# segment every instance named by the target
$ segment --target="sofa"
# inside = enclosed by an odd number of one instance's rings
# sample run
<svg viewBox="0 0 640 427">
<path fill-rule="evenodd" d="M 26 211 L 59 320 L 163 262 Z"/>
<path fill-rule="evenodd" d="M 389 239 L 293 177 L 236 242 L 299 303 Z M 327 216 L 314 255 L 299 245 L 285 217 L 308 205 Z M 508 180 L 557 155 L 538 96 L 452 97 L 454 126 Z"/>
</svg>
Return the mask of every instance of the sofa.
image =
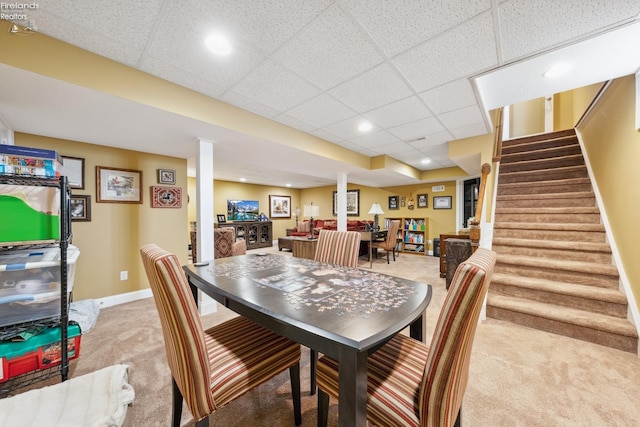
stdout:
<svg viewBox="0 0 640 427">
<path fill-rule="evenodd" d="M 230 227 L 214 228 L 214 259 L 239 255 L 244 255 L 246 252 L 246 242 L 243 240 L 236 241 L 235 234 L 235 229 Z M 197 236 L 196 231 L 191 231 L 190 235 L 191 241 L 192 261 L 197 262 Z"/>
<path fill-rule="evenodd" d="M 321 229 L 330 230 L 337 230 L 337 219 L 317 219 L 319 220 L 314 219 L 314 235 L 317 235 Z M 306 220 L 299 223 L 297 227 L 287 230 L 287 236 L 308 236 L 310 233 L 310 222 Z M 347 220 L 347 231 L 366 231 L 367 225 L 372 226 L 374 222 L 371 220 Z"/>
</svg>

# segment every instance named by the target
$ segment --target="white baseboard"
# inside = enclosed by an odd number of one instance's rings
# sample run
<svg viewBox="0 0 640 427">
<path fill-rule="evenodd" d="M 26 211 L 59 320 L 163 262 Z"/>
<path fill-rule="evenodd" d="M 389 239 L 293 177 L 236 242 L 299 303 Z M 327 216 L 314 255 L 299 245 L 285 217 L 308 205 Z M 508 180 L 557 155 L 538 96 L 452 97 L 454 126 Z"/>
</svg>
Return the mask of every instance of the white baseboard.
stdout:
<svg viewBox="0 0 640 427">
<path fill-rule="evenodd" d="M 120 294 L 98 299 L 97 300 L 100 308 L 104 308 L 135 301 L 146 298 L 152 297 L 151 289 L 145 289 L 143 290 L 130 292 L 128 293 Z"/>
<path fill-rule="evenodd" d="M 151 289 L 146 289 L 137 291 L 101 298 L 96 300 L 101 309 L 117 305 L 152 297 Z M 213 313 L 217 311 L 217 304 L 215 300 L 200 292 L 199 293 L 200 300 L 199 303 L 199 313 L 202 315 Z"/>
</svg>

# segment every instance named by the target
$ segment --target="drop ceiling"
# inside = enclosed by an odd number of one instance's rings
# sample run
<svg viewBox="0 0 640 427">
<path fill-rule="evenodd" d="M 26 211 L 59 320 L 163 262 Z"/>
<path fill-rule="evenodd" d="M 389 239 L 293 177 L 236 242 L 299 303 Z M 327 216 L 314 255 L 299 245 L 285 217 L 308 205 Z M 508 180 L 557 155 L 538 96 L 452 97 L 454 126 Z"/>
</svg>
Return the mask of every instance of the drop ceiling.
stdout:
<svg viewBox="0 0 640 427">
<path fill-rule="evenodd" d="M 36 31 L 294 128 L 366 156 L 386 155 L 422 171 L 460 165 L 448 157 L 448 141 L 490 133 L 489 109 L 634 73 L 640 66 L 637 42 L 640 38 L 640 4 L 635 0 L 586 1 L 520 0 L 451 0 L 447 2 L 366 0 L 331 1 L 153 0 L 142 2 L 47 0 L 17 23 L 34 27 Z M 368 170 L 269 141 L 0 64 L 0 119 L 12 130 L 191 159 L 195 154 L 197 137 L 216 141 L 214 168 L 216 179 L 239 180 L 269 185 L 305 188 L 335 184 L 337 173 L 348 173 L 348 182 L 378 187 L 415 184 L 420 180 L 385 169 Z M 227 33 L 234 51 L 226 57 L 215 57 L 204 46 L 205 37 L 215 31 Z M 572 74 L 553 83 L 540 78 L 542 70 L 560 60 L 573 62 Z M 356 128 L 364 119 L 372 124 L 372 131 L 362 134 Z M 0 31 L 8 31 L 9 23 L 0 22 Z"/>
</svg>

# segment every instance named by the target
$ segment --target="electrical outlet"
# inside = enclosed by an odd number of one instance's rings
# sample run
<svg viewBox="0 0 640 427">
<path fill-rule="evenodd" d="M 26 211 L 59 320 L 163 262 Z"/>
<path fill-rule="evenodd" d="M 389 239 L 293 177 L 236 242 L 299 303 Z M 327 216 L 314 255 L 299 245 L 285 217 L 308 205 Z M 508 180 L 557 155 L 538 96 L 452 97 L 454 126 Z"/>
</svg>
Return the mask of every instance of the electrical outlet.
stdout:
<svg viewBox="0 0 640 427">
<path fill-rule="evenodd" d="M 128 271 L 121 271 L 120 274 L 120 279 L 121 281 L 128 280 Z"/>
</svg>

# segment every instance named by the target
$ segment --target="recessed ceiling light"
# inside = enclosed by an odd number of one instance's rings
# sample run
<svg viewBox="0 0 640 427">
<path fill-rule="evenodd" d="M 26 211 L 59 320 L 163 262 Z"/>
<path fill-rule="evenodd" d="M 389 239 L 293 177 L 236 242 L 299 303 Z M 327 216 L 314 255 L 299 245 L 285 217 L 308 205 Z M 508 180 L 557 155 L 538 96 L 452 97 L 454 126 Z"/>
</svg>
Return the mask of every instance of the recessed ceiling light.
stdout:
<svg viewBox="0 0 640 427">
<path fill-rule="evenodd" d="M 245 178 L 240 178 L 239 181 L 241 182 L 245 182 L 248 180 Z"/>
<path fill-rule="evenodd" d="M 232 52 L 231 46 L 229 41 L 225 35 L 219 34 L 212 34 L 205 39 L 205 44 L 208 49 L 213 53 L 217 55 L 223 56 L 227 55 Z"/>
<path fill-rule="evenodd" d="M 286 187 L 290 187 L 293 185 L 291 183 L 287 183 L 286 186 Z"/>
<path fill-rule="evenodd" d="M 427 158 L 426 158 L 422 160 L 421 161 L 422 164 L 427 164 L 431 163 L 431 159 Z"/>
<path fill-rule="evenodd" d="M 543 73 L 543 78 L 557 78 L 562 76 L 568 73 L 573 67 L 573 65 L 566 63 L 560 63 L 553 66 Z"/>
<path fill-rule="evenodd" d="M 358 129 L 361 132 L 367 132 L 371 130 L 372 128 L 372 124 L 369 122 L 363 122 L 359 124 Z"/>
</svg>

